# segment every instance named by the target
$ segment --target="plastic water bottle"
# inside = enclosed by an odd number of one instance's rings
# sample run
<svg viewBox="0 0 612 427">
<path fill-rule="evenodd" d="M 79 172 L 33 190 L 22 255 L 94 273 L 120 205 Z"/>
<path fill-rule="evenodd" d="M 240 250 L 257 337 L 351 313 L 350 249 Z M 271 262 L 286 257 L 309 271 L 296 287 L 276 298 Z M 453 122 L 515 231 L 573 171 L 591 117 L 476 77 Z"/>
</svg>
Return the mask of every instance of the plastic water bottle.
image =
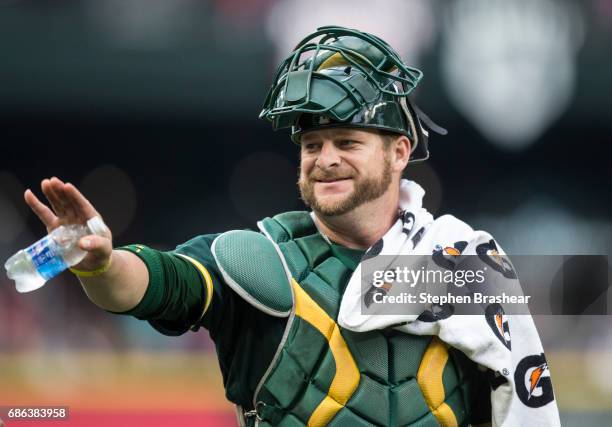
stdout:
<svg viewBox="0 0 612 427">
<path fill-rule="evenodd" d="M 60 226 L 43 238 L 25 249 L 19 251 L 7 260 L 5 267 L 8 277 L 16 282 L 16 288 L 18 292 L 23 293 L 33 291 L 40 288 L 49 280 L 68 268 L 77 264 L 82 261 L 86 254 L 78 245 L 79 240 L 84 236 L 94 234 L 101 235 L 107 231 L 107 227 L 99 216 L 87 220 L 87 225 L 74 224 Z"/>
</svg>

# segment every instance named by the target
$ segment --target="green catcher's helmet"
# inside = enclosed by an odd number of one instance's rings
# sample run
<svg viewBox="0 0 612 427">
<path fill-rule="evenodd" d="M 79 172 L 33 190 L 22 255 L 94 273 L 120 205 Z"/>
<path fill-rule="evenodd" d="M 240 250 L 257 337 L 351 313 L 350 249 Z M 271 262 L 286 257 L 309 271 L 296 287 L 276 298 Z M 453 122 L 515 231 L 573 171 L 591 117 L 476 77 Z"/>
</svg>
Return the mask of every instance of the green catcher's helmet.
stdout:
<svg viewBox="0 0 612 427">
<path fill-rule="evenodd" d="M 279 66 L 259 117 L 271 122 L 274 130 L 292 127 L 292 141 L 298 143 L 302 133 L 316 129 L 342 127 L 371 128 L 405 135 L 411 140 L 412 150 L 410 162 L 428 159 L 428 133 L 421 124 L 421 118 L 434 130 L 444 135 L 446 131 L 434 124 L 411 103 L 408 96 L 424 76 L 420 70 L 405 65 L 399 55 L 386 42 L 371 34 L 336 26 L 326 26 L 307 36 Z"/>
</svg>

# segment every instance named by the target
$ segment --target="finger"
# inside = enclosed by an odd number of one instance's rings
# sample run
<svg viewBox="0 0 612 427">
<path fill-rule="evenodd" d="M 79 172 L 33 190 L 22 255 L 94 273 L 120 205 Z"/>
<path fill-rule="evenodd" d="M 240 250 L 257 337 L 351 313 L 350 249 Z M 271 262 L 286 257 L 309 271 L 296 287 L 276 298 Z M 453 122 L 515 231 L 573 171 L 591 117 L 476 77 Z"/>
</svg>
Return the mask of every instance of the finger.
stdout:
<svg viewBox="0 0 612 427">
<path fill-rule="evenodd" d="M 56 206 L 60 209 L 64 217 L 69 220 L 73 220 L 70 217 L 71 212 L 69 211 L 65 198 L 64 200 L 63 191 L 64 183 L 60 179 L 56 177 L 52 177 L 50 181 L 51 191 L 55 198 L 54 202 Z"/>
<path fill-rule="evenodd" d="M 58 217 L 63 217 L 61 208 L 57 200 L 56 196 L 53 192 L 51 183 L 49 179 L 44 179 L 41 183 L 41 188 L 50 205 L 53 210 Z"/>
<path fill-rule="evenodd" d="M 89 235 L 82 238 L 79 242 L 79 246 L 82 250 L 86 251 L 92 255 L 95 259 L 103 261 L 108 259 L 112 252 L 112 244 L 110 239 L 102 236 L 94 235 Z"/>
<path fill-rule="evenodd" d="M 69 200 L 75 210 L 79 216 L 83 216 L 87 220 L 99 215 L 99 214 L 92 205 L 73 184 L 67 183 L 64 187 L 65 192 L 67 200 Z"/>
<path fill-rule="evenodd" d="M 64 211 L 66 215 L 66 219 L 71 222 L 76 222 L 80 221 L 83 222 L 87 220 L 87 218 L 83 218 L 79 213 L 73 204 L 66 190 L 66 184 L 62 184 L 54 187 L 54 190 L 60 199 L 61 206 Z"/>
<path fill-rule="evenodd" d="M 57 223 L 58 219 L 56 215 L 44 204 L 40 201 L 34 193 L 29 189 L 24 192 L 24 198 L 27 204 L 41 221 L 48 229 L 54 228 Z"/>
</svg>

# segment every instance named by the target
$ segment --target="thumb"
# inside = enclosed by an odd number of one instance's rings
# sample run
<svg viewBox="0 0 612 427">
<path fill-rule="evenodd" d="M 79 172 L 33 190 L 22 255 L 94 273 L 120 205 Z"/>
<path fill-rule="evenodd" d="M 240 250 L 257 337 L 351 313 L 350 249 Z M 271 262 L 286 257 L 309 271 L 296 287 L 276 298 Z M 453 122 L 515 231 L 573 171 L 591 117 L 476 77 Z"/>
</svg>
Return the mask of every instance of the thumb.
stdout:
<svg viewBox="0 0 612 427">
<path fill-rule="evenodd" d="M 112 250 L 112 245 L 110 239 L 101 236 L 95 235 L 89 235 L 80 239 L 79 244 L 80 248 L 85 251 L 93 254 L 97 257 L 104 258 L 105 256 L 109 256 Z"/>
</svg>

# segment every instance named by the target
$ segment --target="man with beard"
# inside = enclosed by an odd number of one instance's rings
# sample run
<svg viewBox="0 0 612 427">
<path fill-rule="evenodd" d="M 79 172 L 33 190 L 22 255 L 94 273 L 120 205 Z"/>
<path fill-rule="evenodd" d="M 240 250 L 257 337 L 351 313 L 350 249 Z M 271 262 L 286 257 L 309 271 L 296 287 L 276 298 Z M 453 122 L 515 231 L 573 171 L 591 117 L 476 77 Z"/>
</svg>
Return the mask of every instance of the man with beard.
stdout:
<svg viewBox="0 0 612 427">
<path fill-rule="evenodd" d="M 215 342 L 227 398 L 236 404 L 241 425 L 392 425 L 449 426 L 491 421 L 490 388 L 475 363 L 431 335 L 418 336 L 389 328 L 358 332 L 339 326 L 339 315 L 345 287 L 363 258 L 381 251 L 384 237 L 397 226 L 416 245 L 427 229 L 411 229 L 415 216 L 402 209 L 402 200 L 421 201 L 423 189 L 400 178 L 407 163 L 428 158 L 427 133 L 408 96 L 421 79 L 421 72 L 404 64 L 398 54 L 377 36 L 340 27 L 323 27 L 302 41 L 278 69 L 260 117 L 272 122 L 274 129 L 292 127 L 292 140 L 300 146 L 299 191 L 312 212 L 285 212 L 258 222 L 259 231 L 236 231 L 195 237 L 170 252 L 161 252 L 140 244 L 113 249 L 110 230 L 106 236 L 85 236 L 79 243 L 88 256 L 72 270 L 79 278 L 90 300 L 105 310 L 144 319 L 163 334 L 178 335 L 204 327 Z M 26 201 L 49 230 L 66 223 L 81 223 L 99 214 L 75 187 L 54 177 L 43 181 L 41 187 L 52 209 L 40 202 L 29 189 L 25 195 Z"/>
</svg>

